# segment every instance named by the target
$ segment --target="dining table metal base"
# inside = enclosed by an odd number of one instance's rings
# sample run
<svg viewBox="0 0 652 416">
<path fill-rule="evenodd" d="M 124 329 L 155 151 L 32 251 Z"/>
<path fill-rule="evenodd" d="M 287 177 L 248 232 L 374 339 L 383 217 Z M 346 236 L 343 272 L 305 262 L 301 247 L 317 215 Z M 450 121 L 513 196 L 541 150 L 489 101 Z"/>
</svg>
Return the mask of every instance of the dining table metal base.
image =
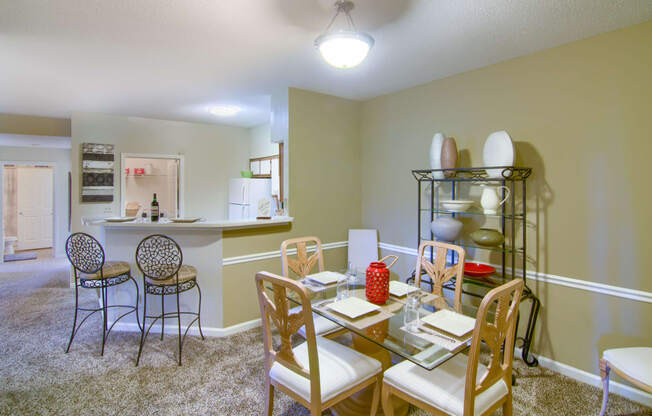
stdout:
<svg viewBox="0 0 652 416">
<path fill-rule="evenodd" d="M 331 409 L 332 414 L 338 416 L 369 416 L 371 409 L 374 385 L 367 388 L 334 405 Z M 391 359 L 391 355 L 387 350 L 368 340 L 356 334 L 352 334 L 353 348 L 357 351 L 376 359 L 381 363 L 383 372 L 392 365 Z M 407 414 L 409 406 L 407 402 L 396 397 L 392 400 L 394 407 L 394 416 L 403 416 Z M 383 416 L 382 404 L 379 403 L 377 416 Z"/>
</svg>

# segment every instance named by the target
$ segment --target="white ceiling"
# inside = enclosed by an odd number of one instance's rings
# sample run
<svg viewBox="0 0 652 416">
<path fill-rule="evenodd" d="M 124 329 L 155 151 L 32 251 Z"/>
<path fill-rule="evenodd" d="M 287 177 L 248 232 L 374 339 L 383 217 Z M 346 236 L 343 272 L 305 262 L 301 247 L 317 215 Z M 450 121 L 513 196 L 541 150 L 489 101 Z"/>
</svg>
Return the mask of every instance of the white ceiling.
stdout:
<svg viewBox="0 0 652 416">
<path fill-rule="evenodd" d="M 336 70 L 321 60 L 312 42 L 332 16 L 330 0 L 0 0 L 0 112 L 69 118 L 73 111 L 89 111 L 147 117 L 253 126 L 268 120 L 270 94 L 279 89 L 293 86 L 355 99 L 369 98 L 622 27 L 652 19 L 652 0 L 358 0 L 353 15 L 358 27 L 376 38 L 376 45 L 363 65 L 351 70 Z M 245 110 L 231 119 L 219 119 L 206 111 L 211 105 L 239 105 Z"/>
</svg>

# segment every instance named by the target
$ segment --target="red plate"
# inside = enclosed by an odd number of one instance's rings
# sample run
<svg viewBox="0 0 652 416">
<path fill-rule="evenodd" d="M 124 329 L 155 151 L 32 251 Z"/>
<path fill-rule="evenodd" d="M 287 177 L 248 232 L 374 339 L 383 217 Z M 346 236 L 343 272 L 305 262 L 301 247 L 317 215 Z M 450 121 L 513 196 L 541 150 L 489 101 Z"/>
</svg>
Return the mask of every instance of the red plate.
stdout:
<svg viewBox="0 0 652 416">
<path fill-rule="evenodd" d="M 495 273 L 496 269 L 489 265 L 478 263 L 468 262 L 464 264 L 464 273 L 470 276 L 477 277 L 487 277 Z"/>
</svg>

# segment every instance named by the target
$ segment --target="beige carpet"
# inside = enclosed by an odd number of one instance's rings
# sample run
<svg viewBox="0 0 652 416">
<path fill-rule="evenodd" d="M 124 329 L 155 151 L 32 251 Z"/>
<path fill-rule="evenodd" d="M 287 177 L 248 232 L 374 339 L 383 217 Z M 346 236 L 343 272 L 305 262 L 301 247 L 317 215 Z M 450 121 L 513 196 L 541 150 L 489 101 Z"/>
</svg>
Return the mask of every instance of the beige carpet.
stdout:
<svg viewBox="0 0 652 416">
<path fill-rule="evenodd" d="M 21 262 L 0 265 L 0 415 L 258 415 L 262 413 L 262 340 L 259 330 L 253 330 L 227 338 L 201 340 L 189 337 L 184 347 L 184 366 L 178 367 L 175 361 L 175 338 L 167 335 L 163 342 L 156 337 L 149 337 L 139 368 L 133 367 L 139 338 L 135 333 L 111 333 L 104 357 L 99 356 L 101 336 L 99 315 L 84 326 L 76 337 L 69 354 L 63 352 L 71 329 L 73 309 L 73 292 L 67 288 L 68 265 L 64 260 L 52 259 L 44 262 Z M 517 360 L 518 385 L 514 387 L 514 407 L 516 415 L 598 415 L 601 398 L 601 390 L 539 368 L 530 369 Z M 652 415 L 652 411 L 612 394 L 608 414 Z M 277 392 L 275 415 L 309 415 L 308 410 Z M 83 302 L 88 305 L 97 305 L 93 292 L 83 291 Z M 412 408 L 411 415 L 425 414 Z"/>
</svg>

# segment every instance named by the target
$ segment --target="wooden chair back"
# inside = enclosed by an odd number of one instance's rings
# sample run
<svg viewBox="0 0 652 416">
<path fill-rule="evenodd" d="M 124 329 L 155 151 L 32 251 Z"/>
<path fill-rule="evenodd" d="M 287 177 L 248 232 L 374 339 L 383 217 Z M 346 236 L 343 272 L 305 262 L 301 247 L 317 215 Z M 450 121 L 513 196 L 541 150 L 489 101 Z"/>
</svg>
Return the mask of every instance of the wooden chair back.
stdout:
<svg viewBox="0 0 652 416">
<path fill-rule="evenodd" d="M 466 374 L 464 415 L 473 414 L 475 397 L 502 379 L 511 391 L 513 355 L 517 318 L 524 282 L 520 279 L 515 279 L 488 292 L 483 299 L 479 308 L 468 358 L 468 365 Z M 479 357 L 480 357 L 482 341 L 488 346 L 491 355 L 487 373 L 481 380 L 476 381 Z M 489 309 L 496 305 L 492 321 L 487 320 L 490 318 Z"/>
<path fill-rule="evenodd" d="M 311 386 L 311 398 L 321 399 L 319 367 L 315 331 L 308 292 L 302 284 L 293 280 L 266 272 L 258 272 L 255 278 L 262 322 L 265 356 L 265 369 L 267 378 L 272 365 L 276 362 L 300 375 L 309 379 Z M 297 362 L 292 350 L 291 336 L 299 330 L 305 324 L 305 334 L 308 350 L 309 365 L 307 369 Z M 302 311 L 295 313 L 290 313 L 288 291 L 293 292 L 301 303 Z M 281 344 L 277 351 L 274 347 L 272 336 L 272 322 L 280 335 Z M 273 293 L 273 299 L 267 296 L 266 285 Z"/>
<path fill-rule="evenodd" d="M 298 277 L 303 278 L 310 273 L 316 264 L 320 273 L 324 270 L 324 263 L 322 247 L 320 239 L 314 236 L 289 239 L 284 241 L 281 245 L 283 276 L 289 278 L 289 270 L 292 270 Z M 308 256 L 307 247 L 307 243 L 312 243 L 316 246 L 316 250 L 312 255 Z M 296 246 L 296 258 L 290 258 L 288 252 L 292 245 Z"/>
<path fill-rule="evenodd" d="M 456 277 L 454 300 L 454 304 L 455 310 L 459 312 L 461 308 L 463 275 L 465 252 L 463 248 L 459 246 L 435 241 L 422 241 L 418 249 L 415 279 L 415 284 L 420 288 L 422 269 L 426 272 L 432 281 L 432 293 L 443 296 L 443 286 L 454 277 Z M 457 253 L 457 264 L 447 268 L 447 259 L 449 251 Z M 427 247 L 431 247 L 431 249 L 434 253 L 434 263 L 430 261 L 425 252 Z"/>
</svg>

